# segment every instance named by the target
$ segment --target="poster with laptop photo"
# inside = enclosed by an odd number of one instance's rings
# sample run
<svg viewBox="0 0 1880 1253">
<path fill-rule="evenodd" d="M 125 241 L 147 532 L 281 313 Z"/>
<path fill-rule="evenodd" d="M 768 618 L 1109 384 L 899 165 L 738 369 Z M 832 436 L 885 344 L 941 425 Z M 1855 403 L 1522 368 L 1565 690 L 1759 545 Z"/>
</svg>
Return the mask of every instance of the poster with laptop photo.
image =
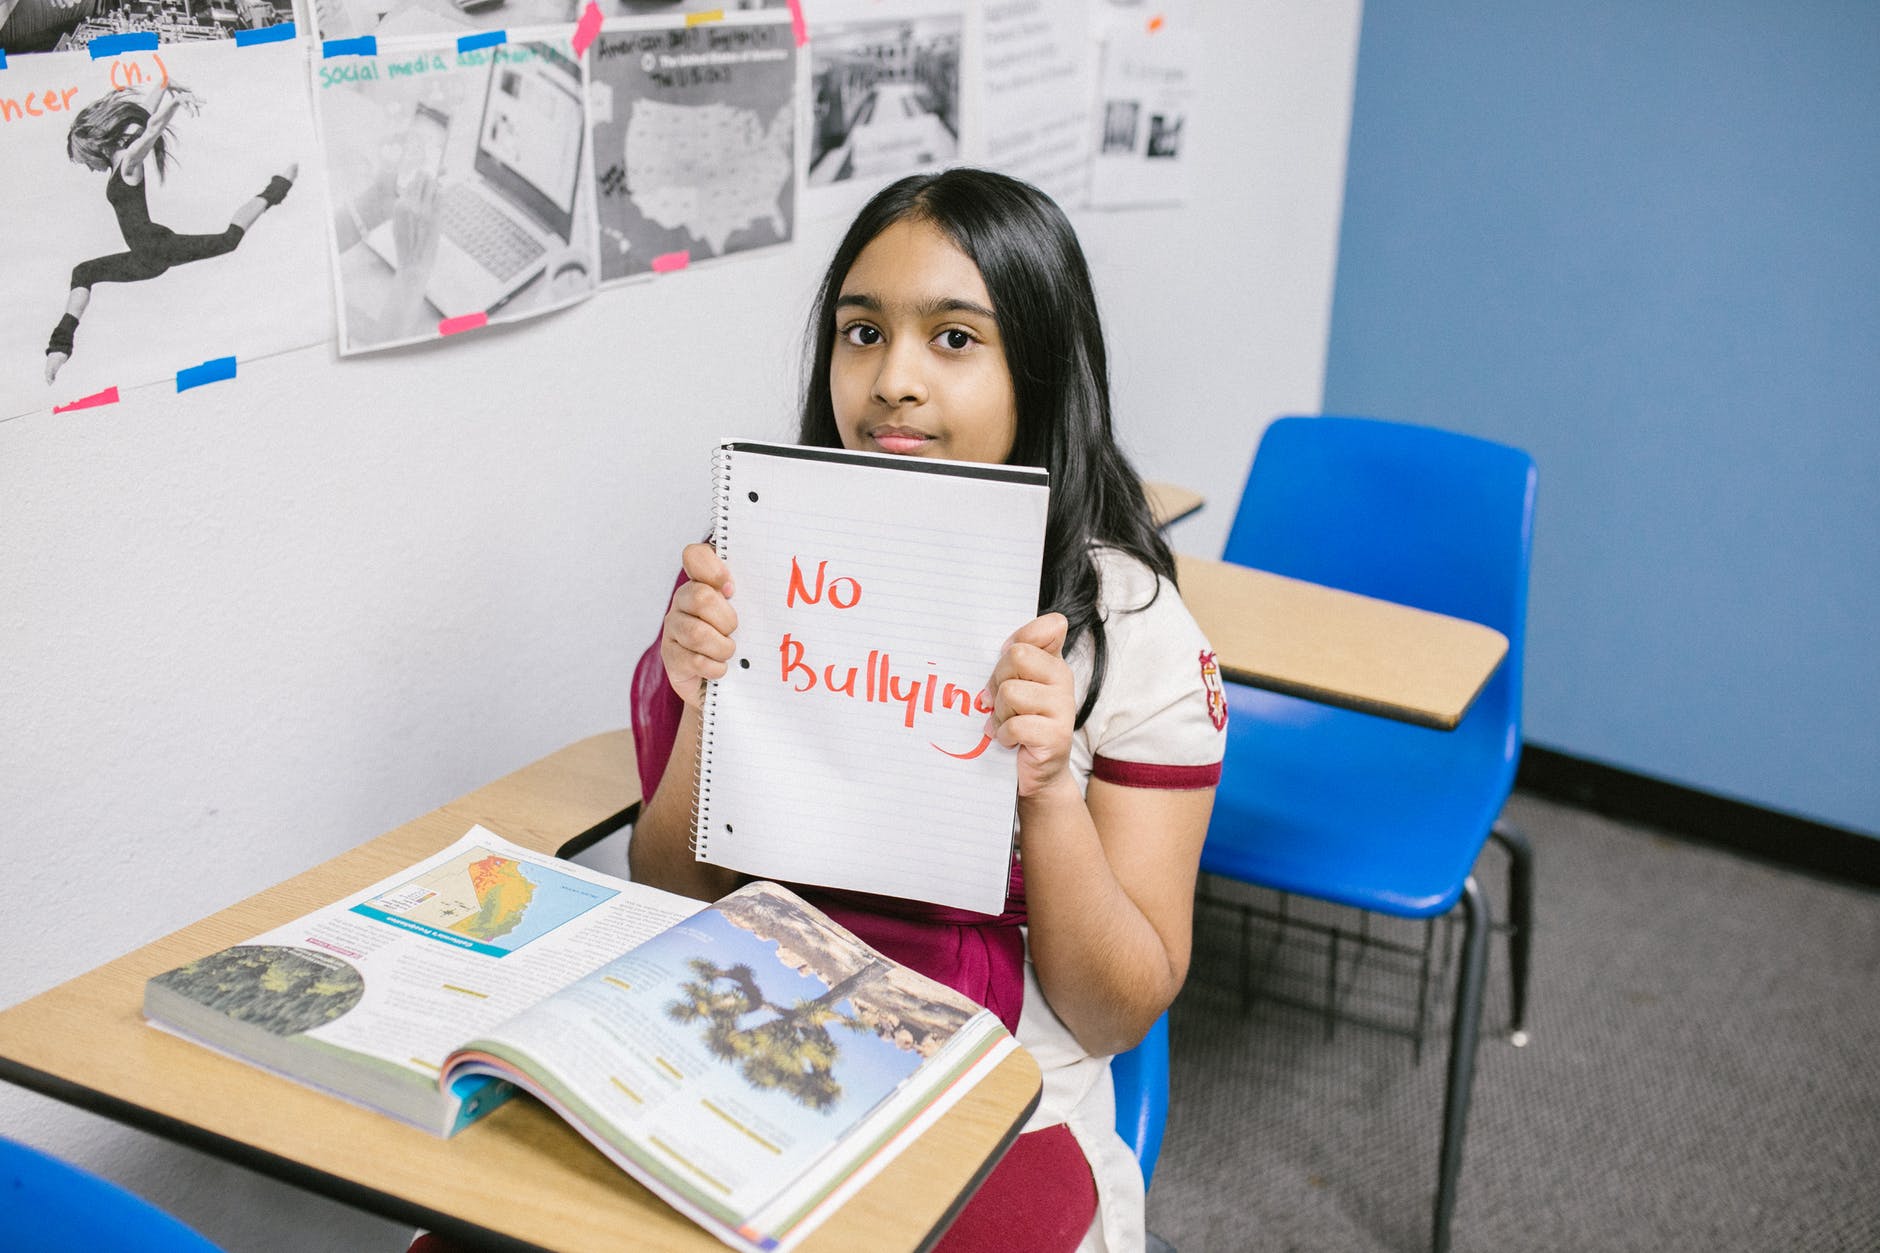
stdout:
<svg viewBox="0 0 1880 1253">
<path fill-rule="evenodd" d="M 467 29 L 504 30 L 575 24 L 584 14 L 589 0 L 306 0 L 320 38 L 350 38 L 369 34 L 380 37 L 428 33 L 461 33 Z M 717 12 L 728 14 L 759 9 L 788 10 L 789 0 L 595 0 L 605 20 L 617 17 L 702 15 Z M 37 0 L 51 5 L 59 0 Z"/>
<path fill-rule="evenodd" d="M 488 322 L 511 321 L 565 306 L 594 292 L 597 270 L 583 72 L 564 41 L 517 41 L 459 52 L 455 41 L 420 38 L 381 41 L 375 56 L 321 59 L 313 64 L 314 95 L 329 176 L 329 214 L 342 354 L 419 342 Z"/>
</svg>

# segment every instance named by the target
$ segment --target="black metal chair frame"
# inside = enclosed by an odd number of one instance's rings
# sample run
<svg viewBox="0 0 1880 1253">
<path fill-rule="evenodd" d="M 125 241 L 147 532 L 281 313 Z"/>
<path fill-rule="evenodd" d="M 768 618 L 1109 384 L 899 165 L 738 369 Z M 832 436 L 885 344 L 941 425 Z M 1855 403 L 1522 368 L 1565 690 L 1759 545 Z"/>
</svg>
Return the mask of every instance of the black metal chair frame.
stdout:
<svg viewBox="0 0 1880 1253">
<path fill-rule="evenodd" d="M 1465 882 L 1458 904 L 1443 920 L 1449 925 L 1461 914 L 1462 944 L 1457 970 L 1445 1090 L 1438 1178 L 1434 1200 L 1431 1246 L 1433 1253 L 1447 1253 L 1479 1041 L 1489 935 L 1498 930 L 1507 933 L 1510 965 L 1510 1042 L 1519 1048 L 1527 1043 L 1526 1016 L 1532 934 L 1533 852 L 1525 835 L 1505 820 L 1495 822 L 1490 837 L 1507 851 L 1509 916 L 1506 924 L 1496 924 L 1487 893 L 1472 874 Z M 1327 1039 L 1332 1038 L 1337 1018 L 1337 984 L 1341 945 L 1350 939 L 1359 945 L 1358 962 L 1369 947 L 1420 958 L 1415 1024 L 1410 1029 L 1372 1021 L 1364 1025 L 1413 1037 L 1413 1060 L 1420 1062 L 1427 1016 L 1435 918 L 1426 919 L 1421 947 L 1369 935 L 1369 911 L 1360 911 L 1362 929 L 1355 933 L 1344 928 L 1290 916 L 1284 894 L 1277 912 L 1245 903 L 1220 900 L 1206 891 L 1206 874 L 1199 902 L 1238 911 L 1242 918 L 1240 978 L 1243 1011 L 1254 997 L 1250 923 L 1259 918 L 1326 936 L 1330 945 L 1324 1006 Z M 1262 992 L 1261 999 L 1305 1009 L 1322 1008 L 1301 1000 Z M 1449 945 L 1446 939 L 1438 979 L 1447 971 Z"/>
</svg>

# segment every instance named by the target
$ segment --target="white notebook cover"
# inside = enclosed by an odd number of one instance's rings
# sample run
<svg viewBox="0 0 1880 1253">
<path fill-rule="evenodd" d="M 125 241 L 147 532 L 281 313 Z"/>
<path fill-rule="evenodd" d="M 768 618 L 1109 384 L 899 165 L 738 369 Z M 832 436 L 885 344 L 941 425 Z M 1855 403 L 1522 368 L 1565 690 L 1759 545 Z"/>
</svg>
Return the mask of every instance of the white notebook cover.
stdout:
<svg viewBox="0 0 1880 1253">
<path fill-rule="evenodd" d="M 707 685 L 693 839 L 697 859 L 766 878 L 886 895 L 991 913 L 1004 909 L 1016 800 L 1016 754 L 987 740 L 985 687 L 1005 639 L 1036 614 L 1049 487 L 1043 470 L 734 441 L 716 452 L 714 545 L 733 572 L 738 651 L 725 678 Z"/>
</svg>

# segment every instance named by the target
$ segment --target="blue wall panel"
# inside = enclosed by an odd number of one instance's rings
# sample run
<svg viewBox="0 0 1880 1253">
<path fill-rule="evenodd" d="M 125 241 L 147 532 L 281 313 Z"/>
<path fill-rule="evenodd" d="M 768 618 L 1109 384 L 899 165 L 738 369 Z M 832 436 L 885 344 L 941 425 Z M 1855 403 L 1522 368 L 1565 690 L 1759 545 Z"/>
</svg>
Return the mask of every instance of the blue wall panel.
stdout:
<svg viewBox="0 0 1880 1253">
<path fill-rule="evenodd" d="M 1880 3 L 1478 3 L 1365 6 L 1326 388 L 1326 410 L 1422 421 L 1523 446 L 1541 471 L 1527 678 L 1527 738 L 1558 750 L 1880 836 L 1880 242 Z"/>
</svg>

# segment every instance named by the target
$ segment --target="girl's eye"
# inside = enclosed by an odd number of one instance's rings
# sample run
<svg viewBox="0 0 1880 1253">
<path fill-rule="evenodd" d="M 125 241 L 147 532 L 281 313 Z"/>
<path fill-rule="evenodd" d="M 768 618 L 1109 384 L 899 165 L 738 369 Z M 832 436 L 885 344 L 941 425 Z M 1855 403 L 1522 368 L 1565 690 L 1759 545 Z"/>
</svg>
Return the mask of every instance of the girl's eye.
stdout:
<svg viewBox="0 0 1880 1253">
<path fill-rule="evenodd" d="M 878 329 L 866 323 L 855 323 L 841 329 L 839 335 L 854 346 L 865 347 L 879 343 L 882 337 Z"/>
<path fill-rule="evenodd" d="M 939 337 L 940 341 L 948 348 L 955 351 L 961 351 L 969 347 L 974 341 L 973 337 L 969 332 L 956 328 L 952 328 L 942 332 Z"/>
</svg>

